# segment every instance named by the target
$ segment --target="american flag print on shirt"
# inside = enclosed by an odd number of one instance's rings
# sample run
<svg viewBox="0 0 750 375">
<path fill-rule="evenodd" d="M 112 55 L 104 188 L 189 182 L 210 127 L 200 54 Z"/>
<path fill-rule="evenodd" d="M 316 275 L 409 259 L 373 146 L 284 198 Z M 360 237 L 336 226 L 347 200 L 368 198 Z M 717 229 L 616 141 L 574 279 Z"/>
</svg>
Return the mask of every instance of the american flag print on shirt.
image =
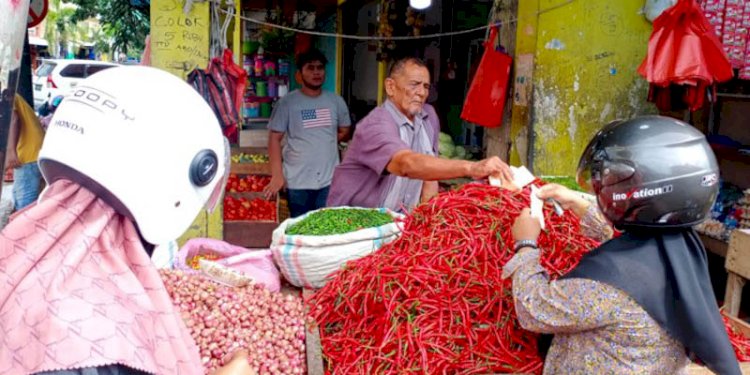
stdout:
<svg viewBox="0 0 750 375">
<path fill-rule="evenodd" d="M 330 109 L 326 108 L 320 109 L 311 109 L 301 110 L 302 122 L 303 128 L 312 128 L 321 127 L 332 126 L 332 120 L 331 113 Z"/>
</svg>

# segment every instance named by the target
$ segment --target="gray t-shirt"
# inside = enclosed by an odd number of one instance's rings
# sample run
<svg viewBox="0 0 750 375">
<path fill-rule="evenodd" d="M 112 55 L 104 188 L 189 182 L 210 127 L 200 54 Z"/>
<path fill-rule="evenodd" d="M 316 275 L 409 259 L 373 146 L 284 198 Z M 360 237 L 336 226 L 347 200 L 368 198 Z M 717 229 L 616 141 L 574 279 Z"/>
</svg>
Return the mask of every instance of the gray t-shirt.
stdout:
<svg viewBox="0 0 750 375">
<path fill-rule="evenodd" d="M 341 97 L 333 93 L 324 91 L 318 97 L 309 97 L 297 89 L 284 97 L 276 104 L 267 128 L 274 131 L 285 133 L 285 143 L 282 151 L 284 175 L 289 189 L 308 189 L 315 190 L 324 188 L 331 184 L 334 169 L 339 162 L 337 134 L 339 127 L 349 127 L 351 123 L 348 108 Z"/>
</svg>

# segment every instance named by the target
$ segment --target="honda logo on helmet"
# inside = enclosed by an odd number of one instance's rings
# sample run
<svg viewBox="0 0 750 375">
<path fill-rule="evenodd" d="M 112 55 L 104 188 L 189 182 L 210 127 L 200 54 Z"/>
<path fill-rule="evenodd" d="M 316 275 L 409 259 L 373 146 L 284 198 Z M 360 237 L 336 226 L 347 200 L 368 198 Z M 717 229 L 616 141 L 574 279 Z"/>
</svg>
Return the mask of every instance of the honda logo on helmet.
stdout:
<svg viewBox="0 0 750 375">
<path fill-rule="evenodd" d="M 106 111 L 118 113 L 123 116 L 124 120 L 135 120 L 135 118 L 127 114 L 124 108 L 120 108 L 120 105 L 116 102 L 114 97 L 102 91 L 88 87 L 77 87 L 68 100 L 78 102 L 88 106 L 103 113 Z"/>
<path fill-rule="evenodd" d="M 613 193 L 612 197 L 613 201 L 622 201 L 630 199 L 638 199 L 654 197 L 674 192 L 673 185 L 665 185 L 665 186 L 654 188 L 645 188 L 628 193 Z"/>
</svg>

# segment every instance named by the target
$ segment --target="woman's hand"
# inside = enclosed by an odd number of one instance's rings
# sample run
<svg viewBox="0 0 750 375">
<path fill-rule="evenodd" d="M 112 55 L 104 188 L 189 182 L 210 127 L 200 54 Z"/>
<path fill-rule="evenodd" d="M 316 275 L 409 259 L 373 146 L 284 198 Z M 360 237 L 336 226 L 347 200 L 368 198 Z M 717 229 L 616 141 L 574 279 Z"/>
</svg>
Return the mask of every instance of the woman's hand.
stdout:
<svg viewBox="0 0 750 375">
<path fill-rule="evenodd" d="M 514 241 L 529 240 L 537 240 L 541 232 L 541 225 L 539 219 L 531 216 L 529 208 L 525 208 L 517 218 L 512 228 L 512 233 Z"/>
<path fill-rule="evenodd" d="M 248 359 L 248 354 L 247 350 L 242 349 L 234 352 L 224 366 L 215 371 L 213 375 L 256 375 L 255 371 L 250 367 Z"/>
<path fill-rule="evenodd" d="M 585 214 L 590 204 L 588 201 L 583 198 L 580 194 L 561 185 L 555 184 L 548 184 L 539 188 L 537 195 L 542 200 L 552 199 L 559 203 L 562 208 L 566 210 L 572 210 L 575 215 L 580 218 Z"/>
</svg>

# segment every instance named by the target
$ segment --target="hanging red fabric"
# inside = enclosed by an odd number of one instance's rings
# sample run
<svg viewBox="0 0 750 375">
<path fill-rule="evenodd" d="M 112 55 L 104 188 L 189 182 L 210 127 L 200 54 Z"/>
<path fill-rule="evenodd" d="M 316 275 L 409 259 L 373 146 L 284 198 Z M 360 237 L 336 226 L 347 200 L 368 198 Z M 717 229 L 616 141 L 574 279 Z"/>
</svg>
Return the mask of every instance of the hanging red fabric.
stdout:
<svg viewBox="0 0 750 375">
<path fill-rule="evenodd" d="M 187 81 L 196 89 L 212 108 L 220 122 L 224 134 L 231 143 L 237 143 L 242 120 L 240 115 L 244 99 L 244 94 L 247 84 L 247 74 L 241 67 L 234 63 L 232 51 L 226 48 L 221 57 L 216 57 L 211 60 L 206 70 L 198 69 L 193 70 L 187 77 Z"/>
<path fill-rule="evenodd" d="M 241 113 L 244 100 L 244 94 L 247 87 L 247 73 L 241 66 L 237 65 L 234 61 L 233 53 L 231 49 L 225 49 L 222 56 L 221 63 L 223 69 L 230 79 L 233 100 L 235 108 L 238 113 Z"/>
<path fill-rule="evenodd" d="M 647 55 L 637 71 L 651 83 L 649 100 L 656 103 L 660 110 L 673 110 L 685 107 L 693 111 L 702 107 L 706 96 L 707 90 L 717 84 L 731 79 L 733 75 L 732 67 L 713 27 L 695 0 L 678 0 L 677 4 L 663 12 L 653 23 L 653 30 L 649 42 Z"/>
<path fill-rule="evenodd" d="M 488 40 L 484 42 L 485 49 L 478 68 L 474 76 L 465 101 L 461 115 L 461 119 L 486 127 L 499 127 L 502 123 L 513 59 L 510 56 L 495 49 L 495 43 L 499 28 L 492 28 Z"/>
</svg>

